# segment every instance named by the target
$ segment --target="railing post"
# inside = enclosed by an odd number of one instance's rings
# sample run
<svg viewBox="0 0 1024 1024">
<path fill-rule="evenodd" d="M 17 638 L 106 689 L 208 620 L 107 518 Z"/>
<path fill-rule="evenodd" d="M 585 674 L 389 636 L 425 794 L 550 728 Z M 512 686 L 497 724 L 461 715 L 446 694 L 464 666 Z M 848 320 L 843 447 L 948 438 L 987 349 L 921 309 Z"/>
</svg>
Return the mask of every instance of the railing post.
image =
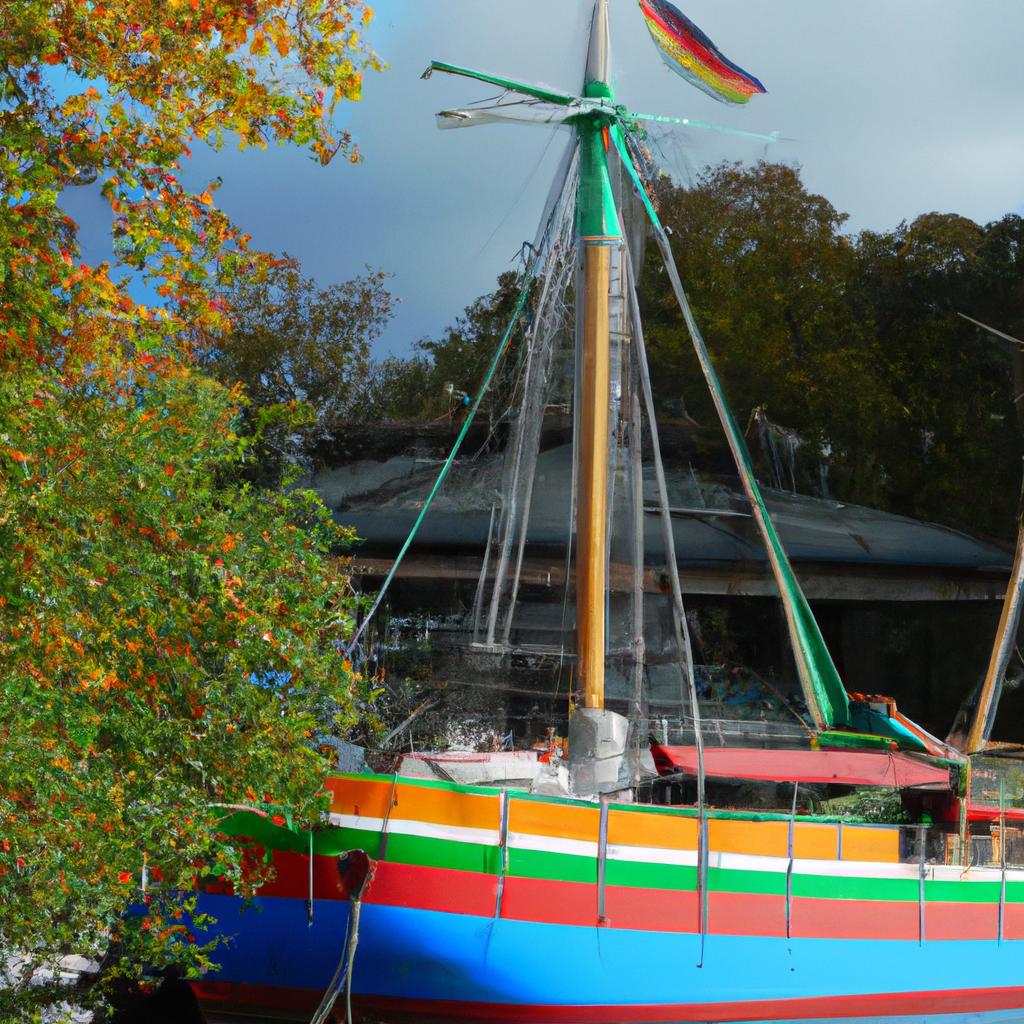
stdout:
<svg viewBox="0 0 1024 1024">
<path fill-rule="evenodd" d="M 503 893 L 508 866 L 508 839 L 510 794 L 504 790 L 499 796 L 500 807 L 499 812 L 498 872 L 494 918 L 500 918 L 502 909 Z"/>
<path fill-rule="evenodd" d="M 919 944 L 923 945 L 925 938 L 925 894 L 926 860 L 927 825 L 918 825 L 918 832 L 919 893 Z"/>
<path fill-rule="evenodd" d="M 598 839 L 597 876 L 598 902 L 598 924 L 604 926 L 608 924 L 606 913 L 606 871 L 608 824 L 609 808 L 607 795 L 602 795 L 600 801 L 599 833 Z"/>
<path fill-rule="evenodd" d="M 791 815 L 789 820 L 788 837 L 788 861 L 786 875 L 786 896 L 785 901 L 786 923 L 786 937 L 791 939 L 792 895 L 792 879 L 794 864 L 795 836 L 795 820 L 799 783 L 794 781 Z"/>
</svg>

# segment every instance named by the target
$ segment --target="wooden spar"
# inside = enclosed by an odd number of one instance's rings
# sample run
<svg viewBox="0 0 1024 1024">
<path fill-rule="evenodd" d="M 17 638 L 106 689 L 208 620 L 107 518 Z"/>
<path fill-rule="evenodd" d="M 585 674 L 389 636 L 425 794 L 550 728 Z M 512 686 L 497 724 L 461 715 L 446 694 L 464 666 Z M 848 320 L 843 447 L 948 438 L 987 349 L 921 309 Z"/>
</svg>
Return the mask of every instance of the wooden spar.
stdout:
<svg viewBox="0 0 1024 1024">
<path fill-rule="evenodd" d="M 577 635 L 579 671 L 584 690 L 584 705 L 589 708 L 604 708 L 605 628 L 605 597 L 607 589 L 607 510 L 609 403 L 609 322 L 608 293 L 610 274 L 610 249 L 605 245 L 592 244 L 584 246 L 584 347 L 582 364 L 580 482 L 580 492 L 577 516 Z"/>
<path fill-rule="evenodd" d="M 576 524 L 577 546 L 576 590 L 578 667 L 586 708 L 604 709 L 605 647 L 605 609 L 607 585 L 608 464 L 610 379 L 609 299 L 611 251 L 609 245 L 617 240 L 619 232 L 609 181 L 605 143 L 607 127 L 588 121 L 579 124 L 581 171 L 578 212 L 584 264 L 582 306 L 583 340 L 580 403 L 579 497 Z M 610 96 L 607 0 L 596 0 L 587 63 L 585 91 L 588 96 Z"/>
<path fill-rule="evenodd" d="M 1012 571 L 1004 601 L 991 657 L 973 715 L 963 751 L 968 754 L 975 754 L 982 750 L 987 744 L 1007 667 L 1014 651 L 1024 593 L 1024 507 L 1018 519 L 1018 536 Z"/>
<path fill-rule="evenodd" d="M 1018 532 L 1015 556 L 989 663 L 962 749 L 969 755 L 980 752 L 988 743 L 1008 665 L 1014 651 L 1024 593 L 1024 492 L 1022 492 L 1018 514 Z M 1019 339 L 959 312 L 959 316 L 994 336 L 1011 343 L 1013 347 L 1014 393 L 1020 395 L 1021 347 L 1024 343 Z M 1015 400 L 1019 424 L 1024 428 L 1024 412 L 1018 399 Z M 950 739 L 954 746 L 959 746 L 960 735 Z"/>
</svg>

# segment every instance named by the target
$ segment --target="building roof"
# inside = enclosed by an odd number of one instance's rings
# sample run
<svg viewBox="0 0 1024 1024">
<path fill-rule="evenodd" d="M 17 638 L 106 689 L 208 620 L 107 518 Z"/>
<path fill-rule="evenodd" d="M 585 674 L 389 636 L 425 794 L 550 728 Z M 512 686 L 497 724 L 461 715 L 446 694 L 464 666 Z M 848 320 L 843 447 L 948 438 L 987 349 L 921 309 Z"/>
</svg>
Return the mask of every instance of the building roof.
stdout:
<svg viewBox="0 0 1024 1024">
<path fill-rule="evenodd" d="M 1006 551 L 952 529 L 868 508 L 766 489 L 765 498 L 780 535 L 810 597 L 850 600 L 940 600 L 1001 598 L 1012 561 Z M 690 467 L 668 471 L 668 485 L 678 566 L 690 592 L 759 594 L 773 592 L 765 555 L 743 497 L 727 480 L 697 473 Z M 437 474 L 438 462 L 405 455 L 378 462 L 360 462 L 319 474 L 312 482 L 341 523 L 353 526 L 361 539 L 356 559 L 369 573 L 392 558 L 409 533 Z M 501 493 L 501 456 L 457 464 L 421 527 L 407 557 L 409 571 L 415 576 L 417 559 L 433 571 L 470 576 L 485 550 L 493 507 Z M 562 563 L 569 532 L 569 447 L 563 444 L 539 455 L 527 544 L 527 568 L 542 572 L 544 563 L 556 568 Z M 649 568 L 664 564 L 664 550 L 652 470 L 645 466 L 645 561 Z"/>
</svg>

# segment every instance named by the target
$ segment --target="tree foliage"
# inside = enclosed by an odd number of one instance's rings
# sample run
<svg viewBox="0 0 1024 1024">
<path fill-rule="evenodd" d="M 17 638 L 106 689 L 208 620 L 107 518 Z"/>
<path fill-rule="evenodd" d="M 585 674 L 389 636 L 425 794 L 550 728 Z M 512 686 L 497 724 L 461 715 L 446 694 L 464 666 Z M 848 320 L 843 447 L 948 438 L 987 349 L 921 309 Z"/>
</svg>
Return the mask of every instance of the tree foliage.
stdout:
<svg viewBox="0 0 1024 1024">
<path fill-rule="evenodd" d="M 1013 413 L 1013 362 L 1008 354 L 955 314 L 963 312 L 1012 332 L 1022 323 L 1024 220 L 1012 214 L 984 227 L 955 214 L 928 213 L 889 232 L 844 233 L 845 218 L 826 198 L 808 192 L 794 167 L 763 162 L 750 166 L 726 164 L 707 169 L 688 190 L 663 181 L 658 197 L 687 289 L 734 409 L 742 419 L 759 407 L 803 437 L 808 454 L 830 465 L 833 496 L 995 535 L 1012 531 L 1014 502 L 1019 488 L 1020 433 Z M 705 423 L 714 418 L 663 270 L 651 250 L 642 280 L 642 298 L 655 387 L 662 402 L 683 397 L 689 412 Z"/>
<path fill-rule="evenodd" d="M 495 290 L 475 300 L 439 338 L 425 338 L 416 343 L 414 353 L 408 357 L 393 357 L 368 363 L 358 384 L 360 403 L 351 407 L 350 418 L 356 421 L 433 419 L 457 413 L 467 395 L 471 398 L 477 394 L 488 368 L 512 318 L 522 286 L 521 278 L 513 270 L 499 274 Z M 515 369 L 520 337 L 517 331 L 486 399 L 486 409 L 493 417 L 505 411 L 515 386 Z"/>
<path fill-rule="evenodd" d="M 6 6 L 0 29 L 0 740 L 0 906 L 0 962 L 21 954 L 21 979 L 61 954 L 134 954 L 129 962 L 200 964 L 207 952 L 171 892 L 214 870 L 238 879 L 243 852 L 218 841 L 219 804 L 287 804 L 303 820 L 314 820 L 321 805 L 322 758 L 310 740 L 315 729 L 348 729 L 359 713 L 360 681 L 336 652 L 350 625 L 348 585 L 330 557 L 347 539 L 310 495 L 273 493 L 236 482 L 249 448 L 235 433 L 243 396 L 198 372 L 187 337 L 215 347 L 231 323 L 220 289 L 241 278 L 257 281 L 274 266 L 214 205 L 214 188 L 190 192 L 179 168 L 195 144 L 296 142 L 320 161 L 358 156 L 348 135 L 331 127 L 336 104 L 358 98 L 363 70 L 379 66 L 360 38 L 371 11 L 357 0 L 27 0 Z M 81 262 L 76 225 L 61 209 L 61 192 L 74 183 L 97 188 L 110 204 L 120 271 Z M 47 993 L 22 985 L 1 994 L 6 1019 L 16 1019 Z M 132 297 L 130 286 L 141 279 L 161 298 L 147 307 Z M 139 890 L 146 870 L 148 906 Z"/>
<path fill-rule="evenodd" d="M 393 301 L 385 287 L 386 275 L 374 271 L 348 281 L 322 286 L 304 275 L 298 261 L 288 256 L 270 261 L 265 274 L 238 276 L 217 294 L 231 311 L 231 328 L 209 346 L 197 345 L 201 364 L 226 384 L 243 383 L 248 399 L 246 432 L 258 438 L 259 455 L 255 463 L 261 480 L 278 481 L 305 458 L 308 452 L 350 419 L 363 419 L 371 346 L 391 317 Z"/>
<path fill-rule="evenodd" d="M 764 162 L 710 166 L 686 189 L 664 179 L 655 188 L 660 217 L 670 228 L 681 274 L 733 409 L 742 421 L 758 408 L 800 437 L 805 486 L 822 479 L 818 468 L 826 466 L 830 496 L 999 537 L 1013 533 L 1024 427 L 1024 353 L 1011 351 L 956 315 L 960 311 L 1018 336 L 1024 335 L 1024 219 L 1014 213 L 982 226 L 956 214 L 928 213 L 888 231 L 846 232 L 847 216 L 804 186 L 798 167 Z M 506 323 L 516 296 L 514 275 L 505 274 L 495 291 L 476 300 L 439 338 L 420 341 L 413 356 L 369 364 L 360 389 L 365 419 L 430 419 L 453 411 L 445 385 L 473 394 Z M 714 425 L 715 414 L 658 253 L 652 244 L 646 252 L 639 291 L 656 397 L 665 412 L 682 404 L 700 423 Z M 487 402 L 493 415 L 501 415 L 514 396 L 516 359 L 511 353 Z"/>
<path fill-rule="evenodd" d="M 101 957 L 112 937 L 123 943 L 152 938 L 138 954 L 148 961 L 201 963 L 202 935 L 195 949 L 176 920 L 177 904 L 123 922 L 126 901 L 137 896 L 146 862 L 171 886 L 189 890 L 198 874 L 238 871 L 237 852 L 217 843 L 219 804 L 289 804 L 301 818 L 315 820 L 325 765 L 310 740 L 319 729 L 344 731 L 354 723 L 358 686 L 334 646 L 349 633 L 351 596 L 347 582 L 326 556 L 347 539 L 312 496 L 278 494 L 225 484 L 242 453 L 232 429 L 236 400 L 224 388 L 172 360 L 95 363 L 55 395 L 36 389 L 30 399 L 5 380 L 0 405 L 7 438 L 0 530 L 6 556 L 0 570 L 0 662 L 3 666 L 0 897 L 4 901 L 3 949 L 72 952 Z"/>
</svg>

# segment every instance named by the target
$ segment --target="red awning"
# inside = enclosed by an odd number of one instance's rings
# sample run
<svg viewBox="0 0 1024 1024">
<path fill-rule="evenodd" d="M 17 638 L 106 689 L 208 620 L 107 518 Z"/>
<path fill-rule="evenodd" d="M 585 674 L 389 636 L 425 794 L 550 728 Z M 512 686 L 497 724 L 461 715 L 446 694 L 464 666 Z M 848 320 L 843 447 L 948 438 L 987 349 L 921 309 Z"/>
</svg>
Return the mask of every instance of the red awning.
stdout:
<svg viewBox="0 0 1024 1024">
<path fill-rule="evenodd" d="M 967 810 L 968 821 L 976 822 L 999 823 L 1001 815 L 1004 821 L 1019 825 L 1024 819 L 1024 808 L 1005 806 L 1001 812 L 999 806 L 979 803 L 969 803 Z"/>
<path fill-rule="evenodd" d="M 950 784 L 950 769 L 924 762 L 904 753 L 839 749 L 807 750 L 783 750 L 709 747 L 704 750 L 705 775 L 709 777 L 781 782 L 827 783 L 854 786 L 877 786 L 901 789 L 913 787 L 949 788 Z M 697 760 L 695 747 L 652 745 L 651 751 L 659 772 L 663 774 L 679 771 L 697 775 Z"/>
</svg>

